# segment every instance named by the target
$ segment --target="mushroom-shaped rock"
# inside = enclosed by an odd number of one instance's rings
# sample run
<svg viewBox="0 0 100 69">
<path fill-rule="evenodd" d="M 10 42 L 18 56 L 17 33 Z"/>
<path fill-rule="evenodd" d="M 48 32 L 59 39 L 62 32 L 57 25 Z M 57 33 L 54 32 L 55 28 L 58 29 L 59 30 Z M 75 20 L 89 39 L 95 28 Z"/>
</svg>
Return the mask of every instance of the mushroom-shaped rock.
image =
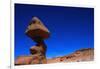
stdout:
<svg viewBox="0 0 100 69">
<path fill-rule="evenodd" d="M 45 39 L 49 37 L 50 33 L 49 31 L 45 26 L 37 17 L 33 17 L 28 27 L 25 32 L 28 36 L 34 40 L 38 38 Z"/>
</svg>

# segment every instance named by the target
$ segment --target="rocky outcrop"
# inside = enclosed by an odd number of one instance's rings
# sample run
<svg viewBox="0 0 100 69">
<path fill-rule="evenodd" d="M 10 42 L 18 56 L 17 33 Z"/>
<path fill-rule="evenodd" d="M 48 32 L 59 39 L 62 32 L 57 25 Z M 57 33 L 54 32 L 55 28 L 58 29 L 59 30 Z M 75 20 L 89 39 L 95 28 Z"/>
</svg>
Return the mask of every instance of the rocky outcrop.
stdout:
<svg viewBox="0 0 100 69">
<path fill-rule="evenodd" d="M 83 48 L 85 49 L 81 49 L 76 51 L 71 54 L 60 57 L 49 59 L 48 58 L 47 63 L 51 63 L 62 62 L 77 62 L 86 61 L 90 61 L 94 60 L 94 49 L 90 48 Z"/>
<path fill-rule="evenodd" d="M 21 56 L 17 57 L 16 62 L 15 60 L 15 65 L 24 65 L 31 64 L 32 58 L 33 60 L 32 55 L 28 56 Z"/>
<path fill-rule="evenodd" d="M 45 54 L 46 49 L 45 49 L 41 46 L 37 45 L 39 46 L 32 46 L 30 49 L 30 54 L 32 55 L 26 56 L 20 56 L 16 59 L 15 64 L 16 65 L 21 65 L 34 64 L 43 64 L 47 63 L 46 57 Z"/>
</svg>

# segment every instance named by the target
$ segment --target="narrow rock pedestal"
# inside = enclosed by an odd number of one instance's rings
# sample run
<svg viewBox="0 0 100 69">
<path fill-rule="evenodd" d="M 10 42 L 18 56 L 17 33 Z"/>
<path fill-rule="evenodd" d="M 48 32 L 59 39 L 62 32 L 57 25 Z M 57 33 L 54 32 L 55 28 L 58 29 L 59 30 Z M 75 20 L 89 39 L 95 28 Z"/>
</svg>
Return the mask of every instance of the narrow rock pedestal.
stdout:
<svg viewBox="0 0 100 69">
<path fill-rule="evenodd" d="M 49 31 L 37 17 L 33 17 L 27 29 L 26 28 L 26 32 L 25 32 L 27 36 L 31 38 L 31 39 L 37 43 L 36 45 L 31 47 L 30 50 L 30 54 L 32 55 L 32 59 L 31 64 L 46 64 L 47 62 L 46 57 L 46 53 L 47 47 L 44 41 L 44 39 L 46 39 L 50 36 L 50 32 Z"/>
</svg>

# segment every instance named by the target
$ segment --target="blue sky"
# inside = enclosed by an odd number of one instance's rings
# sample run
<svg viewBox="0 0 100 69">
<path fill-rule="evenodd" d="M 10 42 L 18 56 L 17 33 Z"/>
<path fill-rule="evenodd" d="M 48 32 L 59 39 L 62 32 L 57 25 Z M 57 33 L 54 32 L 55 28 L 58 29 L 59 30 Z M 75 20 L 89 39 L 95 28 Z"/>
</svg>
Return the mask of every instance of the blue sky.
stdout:
<svg viewBox="0 0 100 69">
<path fill-rule="evenodd" d="M 81 48 L 94 48 L 94 9 L 92 8 L 75 7 L 71 7 L 49 6 L 38 5 L 20 4 L 15 4 L 15 36 L 15 59 L 17 56 L 26 55 L 30 55 L 29 49 L 30 47 L 35 45 L 36 43 L 30 38 L 26 35 L 25 36 L 25 31 L 29 23 L 29 22 L 33 16 L 35 16 L 39 18 L 50 31 L 51 33 L 50 38 L 46 39 L 45 42 L 47 46 L 47 52 L 46 54 L 47 58 L 55 57 L 59 56 L 63 56 L 64 55 L 69 54 Z"/>
</svg>

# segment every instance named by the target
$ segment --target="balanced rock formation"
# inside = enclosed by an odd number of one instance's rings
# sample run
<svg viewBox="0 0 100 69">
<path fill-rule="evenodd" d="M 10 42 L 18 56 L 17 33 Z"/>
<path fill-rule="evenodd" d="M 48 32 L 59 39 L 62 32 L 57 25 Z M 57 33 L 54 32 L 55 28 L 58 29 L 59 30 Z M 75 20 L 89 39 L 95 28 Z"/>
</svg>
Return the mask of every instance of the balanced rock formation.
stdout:
<svg viewBox="0 0 100 69">
<path fill-rule="evenodd" d="M 32 20 L 31 20 L 29 25 L 28 26 L 28 27 L 25 32 L 27 36 L 31 38 L 31 39 L 37 43 L 36 45 L 30 48 L 30 52 L 32 56 L 33 54 L 33 59 L 31 63 L 34 64 L 40 64 L 47 63 L 46 57 L 46 53 L 47 47 L 44 41 L 44 39 L 45 39 L 49 38 L 50 34 L 49 30 L 45 27 L 45 26 L 37 17 L 33 17 Z"/>
<path fill-rule="evenodd" d="M 30 50 L 30 52 L 31 56 L 21 56 L 16 59 L 15 64 L 15 65 L 19 65 L 32 64 L 43 64 L 47 63 L 46 54 L 47 47 L 44 41 L 44 39 L 45 39 L 49 38 L 50 34 L 49 30 L 45 27 L 45 26 L 37 17 L 33 17 L 28 26 L 25 32 L 25 34 L 29 37 L 38 44 L 36 44 L 36 45 L 31 47 Z"/>
</svg>

